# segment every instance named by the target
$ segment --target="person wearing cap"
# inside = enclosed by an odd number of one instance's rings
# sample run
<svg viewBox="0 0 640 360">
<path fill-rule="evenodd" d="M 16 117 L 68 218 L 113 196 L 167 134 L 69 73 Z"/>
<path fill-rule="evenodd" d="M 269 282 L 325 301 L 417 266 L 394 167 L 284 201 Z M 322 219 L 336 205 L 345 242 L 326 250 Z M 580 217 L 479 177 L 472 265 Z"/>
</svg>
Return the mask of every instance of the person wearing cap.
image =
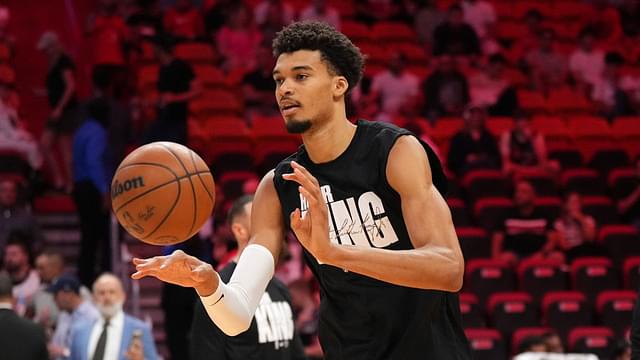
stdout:
<svg viewBox="0 0 640 360">
<path fill-rule="evenodd" d="M 55 186 L 58 190 L 71 191 L 71 138 L 77 124 L 77 120 L 75 114 L 77 105 L 75 75 L 74 77 L 75 65 L 72 59 L 66 54 L 56 33 L 48 30 L 40 38 L 37 44 L 37 49 L 41 51 L 47 56 L 49 65 L 46 80 L 46 89 L 51 112 L 41 139 L 42 146 L 46 161 L 53 171 Z M 58 141 L 62 153 L 64 162 L 62 169 L 56 162 L 52 148 Z"/>
<path fill-rule="evenodd" d="M 81 294 L 81 284 L 76 278 L 68 276 L 61 276 L 49 287 L 49 291 L 53 294 L 56 304 L 62 312 L 58 318 L 55 331 L 48 348 L 50 355 L 53 359 L 66 359 L 70 356 L 71 336 L 72 329 L 84 321 L 97 320 L 100 316 L 98 311 L 91 302 L 84 299 Z"/>
<path fill-rule="evenodd" d="M 12 279 L 5 273 L 0 271 L 0 358 L 3 360 L 45 360 L 49 359 L 47 352 L 45 332 L 44 333 L 43 328 L 28 320 L 21 317 L 14 311 L 13 307 L 15 300 L 12 294 L 13 290 Z"/>
</svg>

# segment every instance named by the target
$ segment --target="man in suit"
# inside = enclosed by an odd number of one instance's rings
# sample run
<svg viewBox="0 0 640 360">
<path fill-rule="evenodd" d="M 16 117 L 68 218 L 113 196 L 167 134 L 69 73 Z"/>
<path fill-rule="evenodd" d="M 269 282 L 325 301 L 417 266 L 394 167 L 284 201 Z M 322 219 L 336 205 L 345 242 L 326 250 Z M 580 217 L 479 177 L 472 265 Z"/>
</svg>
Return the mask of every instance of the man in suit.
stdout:
<svg viewBox="0 0 640 360">
<path fill-rule="evenodd" d="M 286 286 L 274 277 L 269 282 L 250 326 L 248 330 L 234 337 L 227 336 L 211 321 L 202 303 L 197 301 L 191 331 L 191 360 L 198 360 L 216 359 L 221 360 L 302 360 L 306 359 L 300 338 L 295 330 L 290 294 Z M 231 262 L 220 271 L 220 277 L 225 281 L 229 281 L 236 266 L 237 260 L 244 249 L 248 245 L 251 226 L 251 209 L 253 201 L 253 195 L 246 195 L 236 200 L 230 208 L 227 220 L 233 234 L 238 243 L 238 254 Z"/>
<path fill-rule="evenodd" d="M 154 360 L 158 358 L 150 327 L 143 322 L 124 313 L 123 306 L 126 296 L 122 284 L 118 278 L 112 274 L 104 273 L 93 283 L 93 290 L 94 302 L 100 314 L 98 321 L 87 321 L 72 329 L 70 357 L 71 360 Z"/>
<path fill-rule="evenodd" d="M 48 360 L 49 356 L 47 351 L 46 340 L 44 329 L 28 320 L 22 318 L 17 315 L 13 309 L 12 281 L 10 277 L 4 273 L 0 273 L 0 349 L 1 353 L 0 357 L 4 360 Z"/>
</svg>

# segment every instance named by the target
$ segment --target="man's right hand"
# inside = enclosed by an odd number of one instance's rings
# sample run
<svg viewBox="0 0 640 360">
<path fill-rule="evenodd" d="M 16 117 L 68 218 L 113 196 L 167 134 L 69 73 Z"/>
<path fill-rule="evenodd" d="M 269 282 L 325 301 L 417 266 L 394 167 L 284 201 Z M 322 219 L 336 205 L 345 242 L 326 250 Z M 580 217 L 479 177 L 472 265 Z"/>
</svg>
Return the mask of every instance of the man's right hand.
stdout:
<svg viewBox="0 0 640 360">
<path fill-rule="evenodd" d="M 146 259 L 133 258 L 133 262 L 137 271 L 131 277 L 134 279 L 140 279 L 146 276 L 152 276 L 162 281 L 173 284 L 185 287 L 193 287 L 198 293 L 202 297 L 208 296 L 214 293 L 218 286 L 219 278 L 211 265 L 185 253 L 181 250 L 176 250 L 171 255 L 165 256 L 158 256 Z"/>
</svg>

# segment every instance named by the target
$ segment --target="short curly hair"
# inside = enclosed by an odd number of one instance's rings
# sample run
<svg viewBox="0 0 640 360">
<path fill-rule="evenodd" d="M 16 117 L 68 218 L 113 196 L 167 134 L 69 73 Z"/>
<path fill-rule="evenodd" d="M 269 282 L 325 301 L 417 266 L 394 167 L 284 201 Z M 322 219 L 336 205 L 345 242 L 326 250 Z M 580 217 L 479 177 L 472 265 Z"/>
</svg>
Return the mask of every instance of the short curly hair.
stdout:
<svg viewBox="0 0 640 360">
<path fill-rule="evenodd" d="M 320 51 L 322 58 L 328 65 L 329 71 L 346 78 L 349 85 L 348 91 L 352 90 L 359 82 L 362 77 L 364 66 L 364 58 L 359 48 L 354 45 L 350 39 L 330 25 L 322 22 L 314 21 L 304 21 L 290 24 L 277 33 L 272 45 L 273 53 L 274 57 L 278 57 L 284 53 L 291 53 L 300 50 L 316 50 Z"/>
</svg>

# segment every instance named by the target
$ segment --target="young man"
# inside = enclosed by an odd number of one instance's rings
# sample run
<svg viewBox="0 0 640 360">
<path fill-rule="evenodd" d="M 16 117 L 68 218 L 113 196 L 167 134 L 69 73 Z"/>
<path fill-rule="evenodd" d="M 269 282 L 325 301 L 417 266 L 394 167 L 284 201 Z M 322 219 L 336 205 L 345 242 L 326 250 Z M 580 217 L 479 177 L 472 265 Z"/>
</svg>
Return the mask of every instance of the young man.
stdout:
<svg viewBox="0 0 640 360">
<path fill-rule="evenodd" d="M 217 327 L 210 320 L 206 310 L 201 303 L 196 303 L 191 330 L 190 354 L 192 360 L 207 359 L 232 360 L 273 360 L 279 359 L 302 360 L 306 359 L 301 341 L 294 329 L 294 321 L 290 295 L 287 286 L 274 277 L 268 284 L 256 312 L 256 316 L 247 331 L 235 337 L 228 337 Z M 237 265 L 238 257 L 248 244 L 251 231 L 251 209 L 253 201 L 253 195 L 244 195 L 233 202 L 226 219 L 238 244 L 238 256 L 220 271 L 220 276 L 223 281 L 229 281 Z"/>
<path fill-rule="evenodd" d="M 273 45 L 277 62 L 273 72 L 276 87 L 276 98 L 289 132 L 301 134 L 305 145 L 266 175 L 259 185 L 253 204 L 250 243 L 244 250 L 228 284 L 224 284 L 211 266 L 181 252 L 169 256 L 134 260 L 138 271 L 131 276 L 135 279 L 150 275 L 165 281 L 195 288 L 212 320 L 228 335 L 236 335 L 249 328 L 253 314 L 274 271 L 274 264 L 280 253 L 286 229 L 290 226 L 305 249 L 305 258 L 321 286 L 320 339 L 326 359 L 469 359 L 470 351 L 462 329 L 456 293 L 462 285 L 464 262 L 448 208 L 440 193 L 446 186 L 441 166 L 432 150 L 407 131 L 390 125 L 360 121 L 354 126 L 345 115 L 345 96 L 359 82 L 364 64 L 362 54 L 344 35 L 327 25 L 315 22 L 291 24 L 278 34 Z"/>
</svg>

